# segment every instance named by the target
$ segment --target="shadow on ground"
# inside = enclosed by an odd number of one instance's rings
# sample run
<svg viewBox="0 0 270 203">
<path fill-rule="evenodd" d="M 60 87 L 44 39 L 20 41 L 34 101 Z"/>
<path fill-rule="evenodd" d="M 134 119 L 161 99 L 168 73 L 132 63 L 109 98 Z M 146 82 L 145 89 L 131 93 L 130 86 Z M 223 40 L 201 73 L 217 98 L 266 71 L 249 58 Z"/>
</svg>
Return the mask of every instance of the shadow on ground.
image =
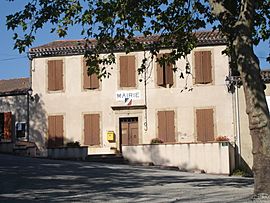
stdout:
<svg viewBox="0 0 270 203">
<path fill-rule="evenodd" d="M 129 166 L 79 162 L 61 161 L 42 159 L 35 159 L 5 155 L 0 155 L 0 200 L 11 202 L 48 201 L 58 202 L 71 201 L 89 201 L 93 202 L 98 201 L 115 201 L 128 200 L 128 202 L 143 202 L 148 201 L 163 202 L 167 200 L 171 202 L 185 201 L 196 201 L 199 197 L 201 202 L 206 198 L 210 201 L 222 196 L 228 200 L 232 197 L 234 201 L 242 202 L 251 196 L 250 192 L 253 185 L 253 179 L 241 178 L 234 178 L 223 176 L 206 175 L 186 173 L 175 171 L 161 170 L 154 168 L 150 168 Z M 234 197 L 234 193 L 229 191 L 245 190 L 246 188 L 250 189 L 244 194 Z"/>
</svg>

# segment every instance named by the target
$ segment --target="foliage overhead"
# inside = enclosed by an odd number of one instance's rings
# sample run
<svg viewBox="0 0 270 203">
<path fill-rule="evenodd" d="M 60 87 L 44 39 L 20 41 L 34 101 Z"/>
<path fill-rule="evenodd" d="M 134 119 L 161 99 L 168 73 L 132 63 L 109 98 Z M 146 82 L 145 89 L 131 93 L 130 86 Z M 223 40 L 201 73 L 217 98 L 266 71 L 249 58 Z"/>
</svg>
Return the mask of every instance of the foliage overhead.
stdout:
<svg viewBox="0 0 270 203">
<path fill-rule="evenodd" d="M 61 37 L 66 36 L 70 27 L 76 25 L 81 25 L 81 34 L 85 39 L 94 38 L 96 39 L 95 49 L 87 52 L 88 64 L 97 73 L 101 76 L 106 76 L 107 72 L 105 66 L 115 62 L 114 51 L 120 45 L 123 47 L 125 52 L 128 53 L 136 50 L 149 51 L 152 58 L 158 53 L 160 49 L 167 47 L 171 47 L 171 54 L 160 59 L 160 63 L 167 61 L 174 61 L 189 54 L 192 49 L 196 46 L 196 40 L 193 34 L 194 31 L 205 28 L 207 24 L 212 24 L 214 29 L 218 28 L 228 39 L 226 54 L 233 55 L 231 51 L 232 47 L 232 42 L 237 34 L 237 22 L 239 18 L 241 6 L 241 0 L 203 0 L 139 0 L 36 0 L 30 0 L 22 10 L 11 15 L 7 16 L 7 27 L 15 32 L 13 38 L 15 41 L 15 46 L 20 52 L 24 52 L 27 47 L 31 46 L 35 38 L 35 34 L 38 30 L 42 29 L 45 24 L 52 24 L 51 32 L 55 32 Z M 256 9 L 254 24 L 252 33 L 253 44 L 257 45 L 260 40 L 268 40 L 270 36 L 270 0 L 260 0 L 255 3 Z M 160 35 L 159 41 L 151 45 L 147 45 L 134 39 L 136 35 L 148 36 L 155 35 Z M 224 9 L 224 12 L 214 15 L 210 5 L 215 3 Z M 144 58 L 139 72 L 146 68 L 146 61 Z M 106 58 L 101 59 L 99 54 L 104 52 L 108 53 Z M 103 68 L 96 68 L 102 64 Z M 87 43 L 93 43 L 89 39 Z"/>
</svg>

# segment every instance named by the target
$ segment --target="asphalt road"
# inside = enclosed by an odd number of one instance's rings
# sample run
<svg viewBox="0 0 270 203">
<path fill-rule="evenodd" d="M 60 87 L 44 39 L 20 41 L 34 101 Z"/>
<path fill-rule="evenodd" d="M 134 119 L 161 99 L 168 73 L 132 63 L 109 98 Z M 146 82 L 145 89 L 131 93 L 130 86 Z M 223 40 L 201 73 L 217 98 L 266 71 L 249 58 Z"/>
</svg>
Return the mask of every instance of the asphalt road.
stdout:
<svg viewBox="0 0 270 203">
<path fill-rule="evenodd" d="M 253 183 L 253 179 L 232 177 L 216 175 L 198 174 L 140 166 L 119 165 L 83 162 L 63 161 L 33 158 L 22 157 L 0 154 L 0 202 L 100 202 L 201 202 L 252 202 Z"/>
</svg>

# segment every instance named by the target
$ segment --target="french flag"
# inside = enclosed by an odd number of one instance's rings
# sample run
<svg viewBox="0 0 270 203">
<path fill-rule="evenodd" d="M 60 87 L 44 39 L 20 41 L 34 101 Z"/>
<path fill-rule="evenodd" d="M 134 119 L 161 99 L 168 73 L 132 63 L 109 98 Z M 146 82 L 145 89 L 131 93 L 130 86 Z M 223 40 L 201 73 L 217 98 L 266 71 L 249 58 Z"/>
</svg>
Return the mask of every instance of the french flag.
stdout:
<svg viewBox="0 0 270 203">
<path fill-rule="evenodd" d="M 125 98 L 125 105 L 129 105 L 128 106 L 132 105 L 132 98 Z"/>
</svg>

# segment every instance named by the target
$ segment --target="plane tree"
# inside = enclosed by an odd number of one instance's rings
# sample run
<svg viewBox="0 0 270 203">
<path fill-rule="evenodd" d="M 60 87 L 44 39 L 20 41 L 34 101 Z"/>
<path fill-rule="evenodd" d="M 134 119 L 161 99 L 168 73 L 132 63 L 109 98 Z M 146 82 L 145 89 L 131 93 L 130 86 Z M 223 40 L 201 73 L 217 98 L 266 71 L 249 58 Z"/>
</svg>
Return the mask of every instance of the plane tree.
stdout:
<svg viewBox="0 0 270 203">
<path fill-rule="evenodd" d="M 42 29 L 45 24 L 52 24 L 51 32 L 57 33 L 61 38 L 67 35 L 70 27 L 79 25 L 81 29 L 77 31 L 86 39 L 86 54 L 89 74 L 96 73 L 101 77 L 109 76 L 109 65 L 116 62 L 114 52 L 120 48 L 127 53 L 139 50 L 149 52 L 152 59 L 158 54 L 161 49 L 170 48 L 170 53 L 158 59 L 159 63 L 169 62 L 174 63 L 177 59 L 184 58 L 196 47 L 196 38 L 193 31 L 203 29 L 206 25 L 219 30 L 226 39 L 228 47 L 222 52 L 230 57 L 230 72 L 239 74 L 244 89 L 246 105 L 246 112 L 248 116 L 250 133 L 252 138 L 254 163 L 253 168 L 255 183 L 254 193 L 259 194 L 263 193 L 270 194 L 270 117 L 264 92 L 265 86 L 261 78 L 259 61 L 252 48 L 263 40 L 269 40 L 270 32 L 270 0 L 264 0 L 256 1 L 252 0 L 132 0 L 30 0 L 22 10 L 10 15 L 6 19 L 7 28 L 14 31 L 14 47 L 23 53 L 34 42 L 36 33 Z M 134 37 L 138 35 L 146 37 L 158 35 L 158 40 L 151 44 L 146 44 Z M 139 72 L 145 71 L 147 59 L 143 58 Z M 106 53 L 105 57 L 100 57 L 100 53 Z M 97 40 L 87 40 L 91 38 Z M 89 45 L 93 48 L 88 49 Z"/>
</svg>

